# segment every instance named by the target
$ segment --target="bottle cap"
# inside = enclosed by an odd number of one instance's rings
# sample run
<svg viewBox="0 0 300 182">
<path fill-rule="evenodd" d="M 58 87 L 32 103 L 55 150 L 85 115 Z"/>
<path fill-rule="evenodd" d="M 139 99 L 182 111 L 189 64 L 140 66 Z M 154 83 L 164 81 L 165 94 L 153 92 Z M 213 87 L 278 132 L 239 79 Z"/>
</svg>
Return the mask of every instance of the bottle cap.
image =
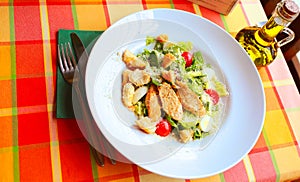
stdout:
<svg viewBox="0 0 300 182">
<path fill-rule="evenodd" d="M 299 12 L 299 8 L 297 4 L 292 0 L 282 0 L 283 4 L 281 3 L 277 4 L 279 5 L 278 9 L 278 13 L 285 19 L 289 21 L 292 21 L 298 16 Z"/>
<path fill-rule="evenodd" d="M 298 13 L 299 12 L 299 8 L 297 4 L 293 1 L 289 0 L 285 1 L 285 2 L 283 7 L 286 12 L 291 15 L 294 15 Z"/>
</svg>

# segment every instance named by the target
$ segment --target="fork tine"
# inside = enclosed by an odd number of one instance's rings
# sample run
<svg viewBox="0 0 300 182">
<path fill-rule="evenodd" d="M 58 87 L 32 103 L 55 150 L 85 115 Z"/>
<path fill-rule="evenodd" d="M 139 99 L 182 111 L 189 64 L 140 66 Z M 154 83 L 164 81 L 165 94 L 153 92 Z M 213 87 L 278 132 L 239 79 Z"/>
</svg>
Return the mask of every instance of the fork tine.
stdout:
<svg viewBox="0 0 300 182">
<path fill-rule="evenodd" d="M 58 53 L 59 65 L 62 72 L 66 71 L 65 70 L 63 64 L 63 62 L 62 57 L 60 51 L 61 53 L 61 49 L 58 43 L 57 47 L 58 45 Z"/>
<path fill-rule="evenodd" d="M 68 56 L 69 60 L 68 60 L 70 65 L 71 64 L 72 64 L 73 62 L 73 66 L 76 67 L 77 63 L 76 63 L 74 55 L 71 47 L 69 42 L 67 43 L 68 45 Z M 70 62 L 72 61 L 72 63 Z M 70 60 L 71 58 L 71 61 Z"/>
<path fill-rule="evenodd" d="M 69 69 L 72 70 L 73 68 L 72 61 L 71 63 L 70 56 L 70 51 L 71 51 L 68 46 L 69 42 L 64 44 L 65 48 L 66 59 Z"/>
<path fill-rule="evenodd" d="M 67 49 L 66 51 L 63 44 L 61 44 L 61 48 L 62 58 L 62 62 L 64 67 L 66 71 L 67 71 L 71 70 L 69 68 L 69 66 L 67 62 L 66 53 Z"/>
</svg>

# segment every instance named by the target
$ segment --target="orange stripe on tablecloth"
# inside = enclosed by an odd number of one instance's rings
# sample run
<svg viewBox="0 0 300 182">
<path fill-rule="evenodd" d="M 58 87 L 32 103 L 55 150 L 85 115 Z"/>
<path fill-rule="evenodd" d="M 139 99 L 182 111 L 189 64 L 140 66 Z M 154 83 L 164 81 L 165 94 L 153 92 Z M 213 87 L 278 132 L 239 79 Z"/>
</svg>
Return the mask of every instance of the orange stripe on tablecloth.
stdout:
<svg viewBox="0 0 300 182">
<path fill-rule="evenodd" d="M 291 132 L 286 123 L 286 119 L 285 119 L 283 110 L 279 109 L 277 110 L 267 111 L 263 130 L 264 136 L 268 147 L 271 149 L 275 148 L 277 146 L 281 146 L 290 145 L 294 143 L 294 141 Z"/>
<path fill-rule="evenodd" d="M 267 148 L 266 142 L 264 138 L 262 133 L 261 133 L 255 145 L 251 150 L 249 153 L 249 154 L 262 152 L 267 151 L 268 151 L 268 146 Z"/>
<path fill-rule="evenodd" d="M 10 110 L 10 115 L 12 112 L 12 108 L 11 110 L 12 104 L 12 85 L 11 80 L 1 80 L 2 74 L 1 76 L 1 72 L 0 73 L 0 86 L 1 90 L 0 95 L 0 117 L 1 115 L 1 110 L 4 109 L 5 111 Z M 10 73 L 7 73 L 7 77 L 8 75 Z M 2 65 L 0 62 L 0 66 Z M 1 70 L 2 71 L 1 69 L 0 67 L 0 72 Z M 11 78 L 6 78 L 9 79 Z M 1 50 L 0 52 L 1 54 Z M 1 55 L 0 57 L 1 59 Z M 6 66 L 5 68 L 7 68 Z M 10 67 L 10 64 L 9 65 Z"/>
<path fill-rule="evenodd" d="M 135 178 L 133 177 L 131 172 L 127 172 L 125 173 L 117 174 L 115 175 L 111 175 L 103 177 L 100 177 L 98 178 L 100 182 L 103 181 L 110 181 L 119 180 L 121 181 L 123 179 L 133 178 L 133 179 L 129 181 L 132 181 L 137 182 Z"/>
<path fill-rule="evenodd" d="M 152 174 L 151 172 L 142 168 L 139 168 L 139 175 L 143 175 Z"/>
<path fill-rule="evenodd" d="M 4 152 L 2 147 L 1 149 L 0 147 L 0 159 L 1 163 L 0 168 L 0 181 L 16 181 L 18 180 L 14 180 L 14 177 L 13 172 L 14 168 L 13 163 L 14 165 L 14 160 L 13 158 L 14 154 L 13 148 L 4 148 L 5 150 Z"/>
<path fill-rule="evenodd" d="M 4 148 L 7 147 L 13 146 L 13 130 L 12 121 L 12 117 L 8 116 L 6 117 L 0 117 L 1 122 L 0 123 L 0 129 L 1 133 L 0 138 L 0 151 L 4 146 Z"/>
<path fill-rule="evenodd" d="M 298 146 L 298 144 L 294 142 L 288 142 L 290 143 L 279 144 L 271 146 L 271 149 L 274 150 L 278 149 L 283 148 L 294 146 Z"/>
<path fill-rule="evenodd" d="M 0 2 L 0 6 L 10 6 L 12 4 L 9 2 Z"/>
<path fill-rule="evenodd" d="M 5 6 L 0 6 L 0 15 L 1 19 L 0 24 L 0 43 L 3 42 L 10 42 L 10 22 L 9 11 L 9 7 Z M 8 45 L 10 45 L 9 43 Z"/>
<path fill-rule="evenodd" d="M 38 105 L 30 106 L 26 106 L 15 108 L 14 109 L 17 109 L 18 111 L 18 113 L 13 113 L 13 109 L 14 108 L 2 108 L 0 110 L 0 117 L 15 115 L 36 113 L 43 112 L 52 112 L 53 105 L 51 104 L 47 104 L 49 105 Z"/>
<path fill-rule="evenodd" d="M 2 100 L 0 102 L 0 107 L 11 107 L 12 102 L 10 101 L 10 102 L 3 105 L 2 106 L 3 103 L 8 101 L 9 100 L 11 100 L 11 97 L 7 97 L 12 94 L 12 84 L 11 77 L 12 79 L 12 74 L 11 65 L 12 67 L 11 58 L 12 60 L 11 52 L 12 46 L 8 45 L 9 46 L 0 46 L 0 84 L 3 89 L 1 94 L 0 92 L 0 98 L 2 98 Z"/>
<path fill-rule="evenodd" d="M 157 0 L 143 0 L 142 2 L 145 10 L 146 9 L 161 8 L 173 8 L 173 6 L 172 1 L 168 0 L 159 1 Z"/>
<path fill-rule="evenodd" d="M 79 5 L 81 6 L 76 6 L 72 9 L 76 9 L 76 10 L 78 29 L 83 30 L 105 30 L 107 27 L 105 14 L 104 9 L 102 5 L 93 6 L 89 5 Z M 75 23 L 75 18 L 74 21 Z"/>
<path fill-rule="evenodd" d="M 10 46 L 11 45 L 11 41 L 6 41 L 8 42 L 2 41 L 0 41 L 0 46 Z"/>
</svg>

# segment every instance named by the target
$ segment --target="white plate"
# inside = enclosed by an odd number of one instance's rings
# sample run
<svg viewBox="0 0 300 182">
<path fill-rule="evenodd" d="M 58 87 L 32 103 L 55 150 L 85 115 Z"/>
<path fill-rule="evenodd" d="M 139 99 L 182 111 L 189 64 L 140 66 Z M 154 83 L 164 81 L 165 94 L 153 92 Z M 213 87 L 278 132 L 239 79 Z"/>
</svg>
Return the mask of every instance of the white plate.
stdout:
<svg viewBox="0 0 300 182">
<path fill-rule="evenodd" d="M 155 9 L 136 13 L 122 19 L 105 31 L 97 41 L 93 48 L 88 62 L 86 76 L 86 89 L 89 106 L 99 128 L 112 145 L 131 161 L 148 170 L 161 175 L 177 178 L 198 178 L 210 176 L 224 171 L 235 165 L 252 149 L 258 138 L 262 128 L 265 115 L 265 96 L 259 75 L 254 65 L 247 55 L 235 40 L 225 31 L 213 23 L 201 17 L 184 11 L 165 9 Z M 177 41 L 191 41 L 204 54 L 206 61 L 219 66 L 225 76 L 230 93 L 230 98 L 226 110 L 226 116 L 223 124 L 215 138 L 204 150 L 200 150 L 195 141 L 187 145 L 182 145 L 171 139 L 163 139 L 144 134 L 132 126 L 136 117 L 124 107 L 121 101 L 121 75 L 124 65 L 118 54 L 127 48 L 136 52 L 140 51 L 143 47 L 145 37 L 149 35 L 155 36 L 164 33 L 169 35 L 170 40 Z M 149 153 L 149 148 L 157 154 L 153 155 Z M 145 162 L 145 155 L 151 157 Z"/>
</svg>

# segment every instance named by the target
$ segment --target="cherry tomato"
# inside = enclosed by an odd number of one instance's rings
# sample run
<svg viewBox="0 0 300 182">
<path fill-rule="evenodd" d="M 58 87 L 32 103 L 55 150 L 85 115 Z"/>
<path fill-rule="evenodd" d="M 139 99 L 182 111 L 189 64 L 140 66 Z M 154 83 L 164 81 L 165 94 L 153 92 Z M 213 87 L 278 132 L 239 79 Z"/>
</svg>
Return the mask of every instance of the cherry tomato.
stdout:
<svg viewBox="0 0 300 182">
<path fill-rule="evenodd" d="M 215 90 L 211 89 L 208 89 L 204 91 L 211 97 L 211 98 L 214 105 L 216 105 L 218 103 L 219 99 L 219 95 Z"/>
<path fill-rule="evenodd" d="M 185 59 L 186 64 L 185 67 L 187 67 L 191 66 L 193 61 L 192 58 L 193 57 L 191 53 L 189 52 L 184 52 L 180 55 Z"/>
<path fill-rule="evenodd" d="M 155 132 L 157 135 L 165 137 L 165 136 L 169 135 L 172 129 L 172 128 L 170 124 L 167 120 L 163 119 L 156 125 L 156 129 Z"/>
</svg>

